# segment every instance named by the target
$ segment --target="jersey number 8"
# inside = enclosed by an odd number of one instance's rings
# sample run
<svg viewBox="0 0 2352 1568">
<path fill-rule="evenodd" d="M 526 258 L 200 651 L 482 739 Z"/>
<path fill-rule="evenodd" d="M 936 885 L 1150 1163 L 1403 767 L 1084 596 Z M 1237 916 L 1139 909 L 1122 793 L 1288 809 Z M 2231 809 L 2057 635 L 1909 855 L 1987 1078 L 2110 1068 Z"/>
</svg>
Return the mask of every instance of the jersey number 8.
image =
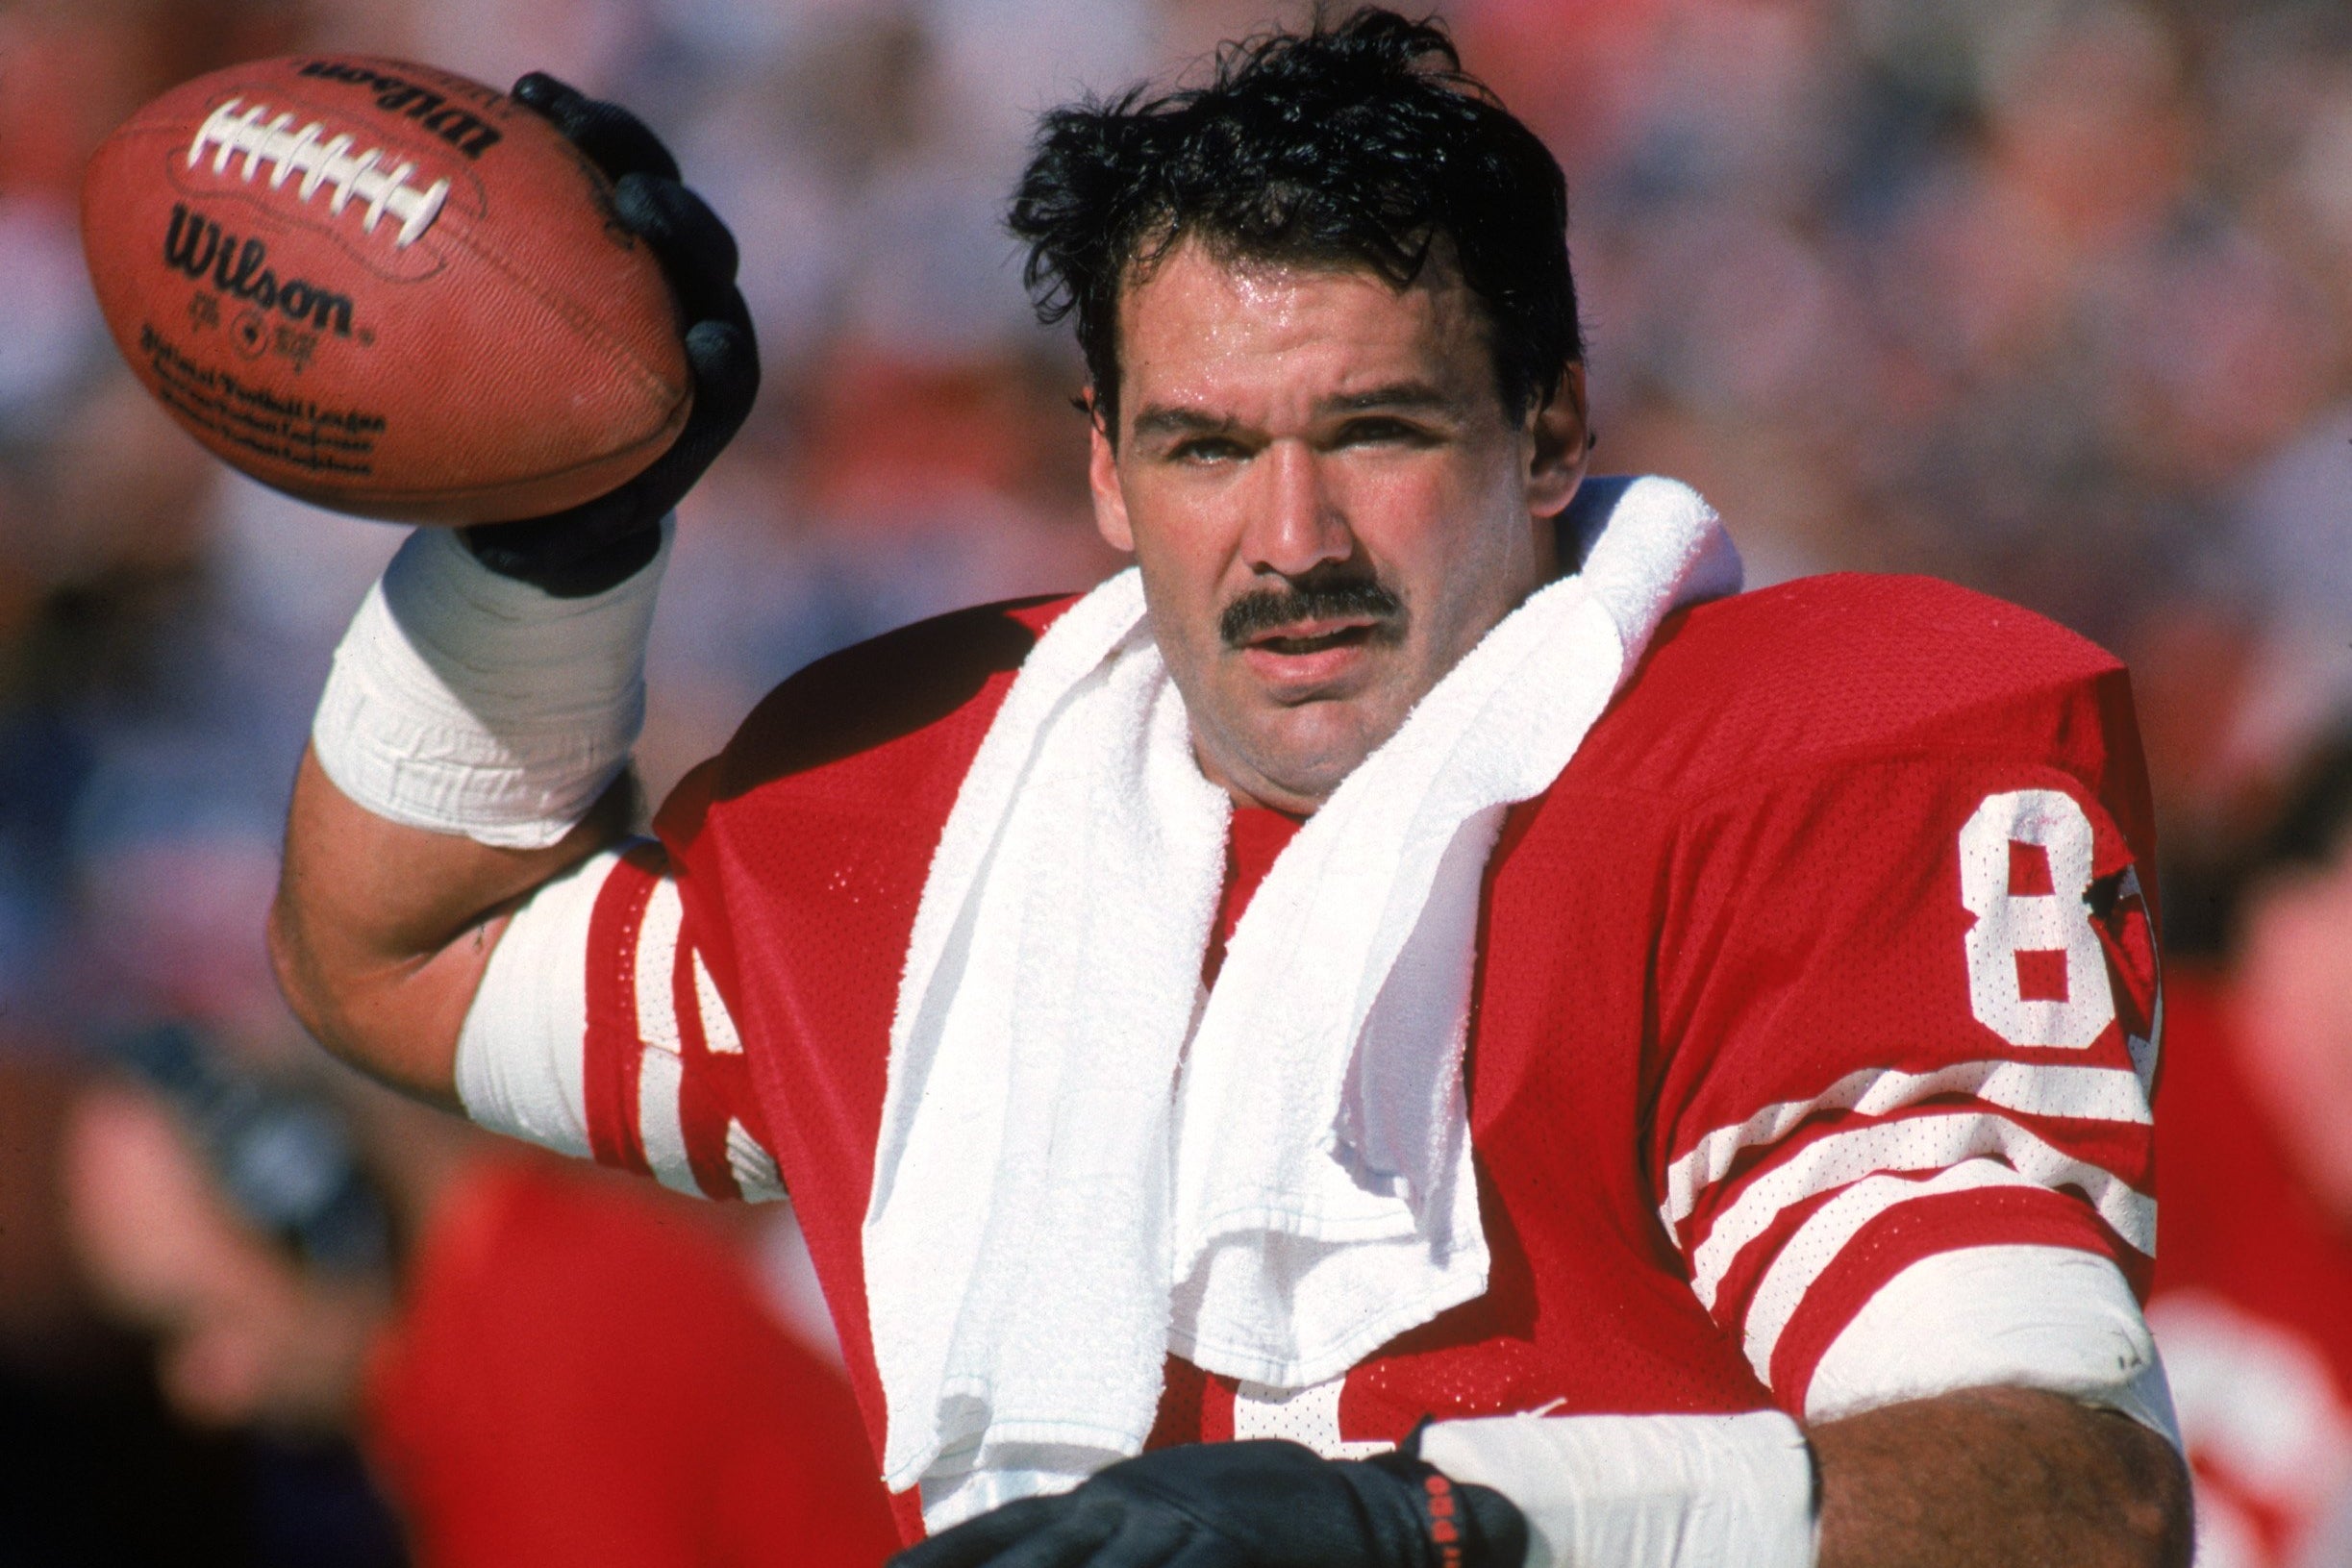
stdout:
<svg viewBox="0 0 2352 1568">
<path fill-rule="evenodd" d="M 1978 1020 L 2015 1047 L 2087 1048 L 2097 1040 L 2116 1015 L 2103 949 L 2086 900 L 2093 878 L 2093 830 L 2080 804 L 2060 790 L 2023 790 L 1991 795 L 1984 800 L 1959 834 L 1963 905 L 1976 918 L 1964 940 L 1972 1008 Z M 2046 861 L 2048 880 L 2017 876 L 2015 846 L 2035 846 Z M 2027 983 L 2047 974 L 2052 982 L 2063 958 L 2063 983 Z M 2035 890 L 2017 890 L 2023 881 Z"/>
</svg>

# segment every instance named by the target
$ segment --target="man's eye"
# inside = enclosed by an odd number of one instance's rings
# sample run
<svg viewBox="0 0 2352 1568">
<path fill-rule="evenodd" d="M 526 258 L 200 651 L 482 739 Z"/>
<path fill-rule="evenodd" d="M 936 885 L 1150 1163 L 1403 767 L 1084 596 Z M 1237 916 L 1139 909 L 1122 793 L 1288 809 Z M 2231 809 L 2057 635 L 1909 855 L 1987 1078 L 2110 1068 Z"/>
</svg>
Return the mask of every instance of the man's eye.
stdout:
<svg viewBox="0 0 2352 1568">
<path fill-rule="evenodd" d="M 1246 455 L 1239 443 L 1228 438 L 1204 436 L 1186 439 L 1171 450 L 1170 457 L 1179 462 L 1211 462 L 1229 460 Z"/>
<path fill-rule="evenodd" d="M 1396 444 L 1428 445 L 1435 439 L 1430 433 L 1417 426 L 1392 418 L 1362 418 L 1349 421 L 1339 432 L 1337 445 Z"/>
</svg>

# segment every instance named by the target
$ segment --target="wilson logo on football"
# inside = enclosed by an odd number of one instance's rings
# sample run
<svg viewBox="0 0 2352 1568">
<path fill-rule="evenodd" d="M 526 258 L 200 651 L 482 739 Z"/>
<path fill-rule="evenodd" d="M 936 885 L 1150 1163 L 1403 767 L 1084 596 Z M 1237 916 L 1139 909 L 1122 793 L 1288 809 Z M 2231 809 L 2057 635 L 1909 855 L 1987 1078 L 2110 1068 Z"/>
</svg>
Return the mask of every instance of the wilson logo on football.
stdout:
<svg viewBox="0 0 2352 1568">
<path fill-rule="evenodd" d="M 224 292 L 341 336 L 351 336 L 353 303 L 351 297 L 300 279 L 281 279 L 267 264 L 267 249 L 263 239 L 225 233 L 218 223 L 175 203 L 163 243 L 164 261 L 201 283 L 208 281 Z"/>
<path fill-rule="evenodd" d="M 355 201 L 364 204 L 362 231 L 373 235 L 388 213 L 400 224 L 391 240 L 396 249 L 410 246 L 431 227 L 446 198 L 452 183 L 444 177 L 420 189 L 410 183 L 418 170 L 413 161 L 402 160 L 387 170 L 387 153 L 380 147 L 356 152 L 357 138 L 347 132 L 329 136 L 324 123 L 314 120 L 295 130 L 293 112 L 271 113 L 266 106 L 233 98 L 213 111 L 198 128 L 186 159 L 192 170 L 211 153 L 213 173 L 226 175 L 233 161 L 241 159 L 240 178 L 250 185 L 264 165 L 269 166 L 268 188 L 278 191 L 298 175 L 294 197 L 307 204 L 322 187 L 334 187 L 327 212 L 339 218 Z"/>
<path fill-rule="evenodd" d="M 450 102 L 444 94 L 363 64 L 328 61 L 312 61 L 299 67 L 300 76 L 355 85 L 372 93 L 377 108 L 411 118 L 470 159 L 479 159 L 484 152 L 503 139 L 501 132 L 473 112 Z"/>
</svg>

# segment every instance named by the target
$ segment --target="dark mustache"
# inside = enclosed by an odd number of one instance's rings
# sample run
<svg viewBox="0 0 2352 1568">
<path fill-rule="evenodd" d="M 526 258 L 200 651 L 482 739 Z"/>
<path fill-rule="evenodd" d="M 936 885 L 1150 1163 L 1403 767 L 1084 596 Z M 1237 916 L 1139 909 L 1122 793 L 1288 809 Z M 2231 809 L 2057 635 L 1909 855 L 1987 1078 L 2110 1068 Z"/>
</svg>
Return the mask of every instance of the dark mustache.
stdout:
<svg viewBox="0 0 2352 1568">
<path fill-rule="evenodd" d="M 1377 623 L 1392 623 L 1402 617 L 1403 605 L 1396 595 L 1376 581 L 1366 580 L 1257 589 L 1233 602 L 1220 613 L 1219 632 L 1226 646 L 1236 649 L 1265 634 L 1289 626 L 1321 619 L 1369 617 Z"/>
</svg>

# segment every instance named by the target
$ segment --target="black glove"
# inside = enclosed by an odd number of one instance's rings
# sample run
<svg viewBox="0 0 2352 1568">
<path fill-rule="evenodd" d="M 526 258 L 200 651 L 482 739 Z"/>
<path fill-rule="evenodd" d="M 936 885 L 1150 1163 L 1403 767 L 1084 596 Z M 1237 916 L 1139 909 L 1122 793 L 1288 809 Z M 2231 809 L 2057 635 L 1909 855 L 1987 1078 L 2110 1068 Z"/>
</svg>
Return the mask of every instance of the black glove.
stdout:
<svg viewBox="0 0 2352 1568">
<path fill-rule="evenodd" d="M 486 566 L 562 597 L 582 597 L 616 585 L 643 567 L 659 550 L 658 524 L 695 483 L 748 417 L 759 385 L 759 364 L 752 322 L 734 281 L 738 255 L 732 236 L 713 212 L 679 181 L 677 163 L 657 137 L 635 114 L 615 104 L 594 100 L 544 73 L 533 72 L 517 81 L 511 96 L 548 118 L 614 182 L 613 207 L 621 223 L 652 248 L 680 304 L 686 323 L 685 347 L 693 380 L 693 402 L 688 420 L 671 448 L 639 475 L 605 495 L 549 516 L 463 528 L 462 539 Z"/>
<path fill-rule="evenodd" d="M 1524 1516 L 1505 1496 L 1487 1487 L 1454 1482 L 1427 1463 L 1401 1451 L 1360 1461 L 1331 1461 L 1288 1441 L 1253 1440 L 1165 1448 L 1110 1466 L 1069 1493 L 1010 1504 L 898 1554 L 890 1568 L 1521 1568 L 1528 1546 Z"/>
</svg>

